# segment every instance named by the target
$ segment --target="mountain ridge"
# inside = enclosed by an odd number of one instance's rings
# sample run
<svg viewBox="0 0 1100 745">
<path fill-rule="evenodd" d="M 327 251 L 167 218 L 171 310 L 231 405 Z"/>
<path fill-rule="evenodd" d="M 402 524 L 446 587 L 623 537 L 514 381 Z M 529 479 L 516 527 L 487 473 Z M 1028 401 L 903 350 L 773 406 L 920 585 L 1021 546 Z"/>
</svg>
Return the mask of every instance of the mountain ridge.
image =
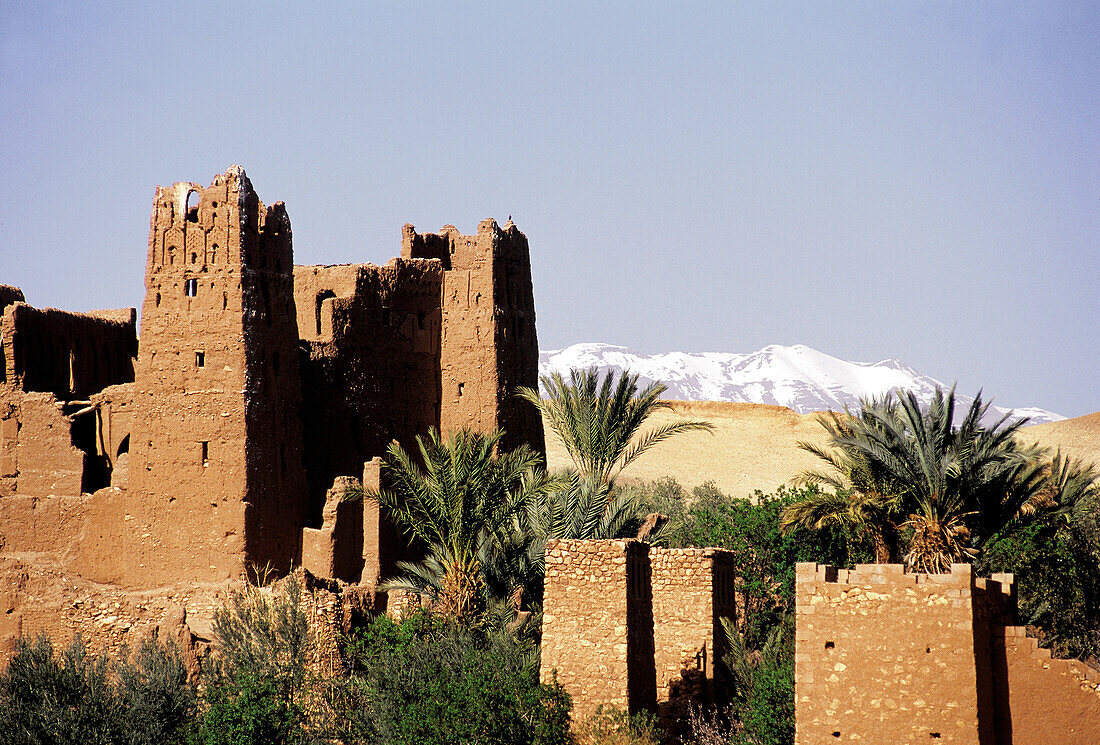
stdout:
<svg viewBox="0 0 1100 745">
<path fill-rule="evenodd" d="M 703 352 L 699 353 L 675 352 L 645 355 L 625 347 L 588 341 L 559 349 L 540 352 L 539 370 L 541 375 L 595 367 L 601 372 L 628 369 L 639 376 L 639 384 L 661 381 L 669 388 L 662 398 L 687 401 L 721 401 L 784 406 L 800 414 L 857 407 L 860 397 L 880 396 L 891 390 L 911 390 L 926 404 L 936 388 L 948 386 L 895 358 L 870 363 L 845 361 L 804 345 L 768 345 L 752 353 Z M 1063 416 L 1038 407 L 1013 407 L 991 406 L 987 419 L 1006 415 L 1029 418 L 1029 425 L 1065 420 Z M 968 407 L 974 398 L 957 392 L 958 407 Z"/>
</svg>

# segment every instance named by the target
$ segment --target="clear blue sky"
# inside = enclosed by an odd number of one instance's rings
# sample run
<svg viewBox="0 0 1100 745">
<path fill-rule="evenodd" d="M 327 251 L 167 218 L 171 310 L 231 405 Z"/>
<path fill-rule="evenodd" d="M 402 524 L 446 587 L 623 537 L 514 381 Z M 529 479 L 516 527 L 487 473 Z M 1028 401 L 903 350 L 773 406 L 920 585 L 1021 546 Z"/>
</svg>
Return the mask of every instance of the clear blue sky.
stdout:
<svg viewBox="0 0 1100 745">
<path fill-rule="evenodd" d="M 842 358 L 865 362 L 892 357 L 972 393 L 981 385 L 1004 406 L 1035 405 L 1074 417 L 1100 408 L 1100 2 L 1076 2 L 538 3 L 73 3 L 1 1 L 0 6 L 0 283 L 22 286 L 30 303 L 74 310 L 139 305 L 153 187 L 183 180 L 206 182 L 233 162 L 243 164 L 264 202 L 285 201 L 292 219 L 297 263 L 384 262 L 398 252 L 402 223 L 433 231 L 450 222 L 469 233 L 483 217 L 512 218 L 531 240 L 540 345 L 546 350 L 581 341 L 607 341 L 643 351 L 751 351 L 767 344 L 806 344 Z"/>
</svg>

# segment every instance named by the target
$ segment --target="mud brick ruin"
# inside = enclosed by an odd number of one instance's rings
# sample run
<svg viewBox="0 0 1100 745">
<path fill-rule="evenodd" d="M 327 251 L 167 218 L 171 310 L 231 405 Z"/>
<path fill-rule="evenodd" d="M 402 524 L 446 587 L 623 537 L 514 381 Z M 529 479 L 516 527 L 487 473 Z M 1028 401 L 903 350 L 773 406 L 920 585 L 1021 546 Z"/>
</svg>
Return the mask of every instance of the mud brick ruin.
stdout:
<svg viewBox="0 0 1100 745">
<path fill-rule="evenodd" d="M 541 662 L 541 675 L 545 683 L 556 678 L 574 697 L 574 716 L 584 719 L 602 704 L 635 713 L 644 710 L 657 712 L 667 725 L 687 712 L 688 706 L 720 702 L 714 672 L 726 650 L 720 618 L 736 618 L 734 583 L 730 553 L 717 549 L 663 549 L 635 540 L 559 540 L 547 542 Z"/>
<path fill-rule="evenodd" d="M 446 225 L 438 235 L 403 229 L 400 258 L 376 265 L 294 266 L 291 225 L 283 203 L 263 206 L 242 168 L 234 166 L 205 186 L 187 182 L 156 190 L 151 217 L 139 345 L 134 309 L 73 313 L 29 306 L 17 288 L 0 286 L 0 657 L 7 656 L 19 636 L 45 631 L 61 641 L 76 632 L 118 644 L 143 629 L 187 624 L 197 638 L 209 638 L 209 616 L 227 579 L 240 580 L 250 568 L 284 572 L 299 564 L 318 577 L 371 586 L 407 552 L 403 538 L 371 505 L 340 503 L 342 493 L 356 478 L 379 484 L 379 457 L 393 439 L 408 447 L 430 428 L 505 429 L 504 448 L 523 443 L 544 452 L 542 424 L 536 409 L 513 396 L 516 386 L 536 386 L 538 350 L 527 238 L 513 225 L 484 220 L 472 236 Z"/>
<path fill-rule="evenodd" d="M 996 574 L 988 580 L 975 577 L 971 564 L 954 564 L 949 575 L 904 574 L 902 565 L 859 565 L 852 571 L 808 563 L 796 566 L 796 744 L 823 745 L 840 742 L 893 743 L 960 743 L 966 745 L 1090 745 L 1100 742 L 1100 673 L 1077 661 L 1052 659 L 1016 622 L 1015 585 L 1011 574 Z"/>
</svg>

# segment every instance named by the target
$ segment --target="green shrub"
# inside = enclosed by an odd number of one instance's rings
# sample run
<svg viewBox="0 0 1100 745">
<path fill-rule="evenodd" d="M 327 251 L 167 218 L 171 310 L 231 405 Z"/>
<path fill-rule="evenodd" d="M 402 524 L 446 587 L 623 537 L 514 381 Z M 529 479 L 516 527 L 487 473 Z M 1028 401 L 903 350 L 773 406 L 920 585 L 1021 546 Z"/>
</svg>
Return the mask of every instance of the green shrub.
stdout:
<svg viewBox="0 0 1100 745">
<path fill-rule="evenodd" d="M 478 632 L 423 614 L 416 614 L 398 623 L 387 617 L 374 618 L 348 645 L 347 657 L 350 675 L 343 693 L 349 714 L 340 737 L 348 742 L 408 744 L 460 743 L 567 744 L 570 703 L 568 695 L 558 684 L 540 685 L 536 650 L 532 644 L 519 641 L 506 630 Z"/>
<path fill-rule="evenodd" d="M 210 686 L 205 695 L 206 708 L 199 727 L 198 740 L 201 745 L 285 745 L 298 741 L 302 731 L 300 710 L 287 699 L 276 680 L 242 672 L 233 674 Z"/>
<path fill-rule="evenodd" d="M 644 711 L 634 715 L 616 707 L 600 705 L 594 714 L 576 726 L 576 745 L 656 745 L 661 741 L 655 716 Z"/>
<path fill-rule="evenodd" d="M 32 644 L 22 639 L 6 670 L 0 677 L 0 728 L 11 745 L 38 745 L 72 743 L 91 745 L 112 745 L 126 742 L 123 712 L 110 682 L 110 665 L 106 657 L 90 654 L 83 640 L 78 637 L 56 658 L 50 638 L 39 636 Z"/>
<path fill-rule="evenodd" d="M 268 589 L 249 584 L 232 592 L 222 607 L 215 611 L 214 630 L 218 643 L 218 653 L 207 673 L 207 692 L 199 727 L 201 745 L 276 745 L 307 740 L 310 734 L 321 734 L 329 723 L 317 700 L 319 682 L 309 667 L 309 659 L 316 654 L 316 643 L 302 599 L 302 583 L 297 575 L 291 574 Z"/>
<path fill-rule="evenodd" d="M 150 637 L 141 644 L 133 657 L 124 659 L 116 668 L 118 698 L 124 712 L 124 720 L 130 745 L 174 745 L 185 742 L 196 710 L 196 696 L 189 684 L 187 670 L 175 647 L 165 647 Z"/>
<path fill-rule="evenodd" d="M 985 545 L 977 567 L 980 573 L 1013 572 L 1017 586 L 1020 622 L 1037 628 L 1042 646 L 1049 646 L 1055 656 L 1100 660 L 1100 560 L 1087 535 L 1073 525 L 1068 528 L 1048 519 L 1038 519 L 1004 530 Z M 1086 514 L 1083 520 L 1093 520 L 1094 516 Z"/>
<path fill-rule="evenodd" d="M 89 745 L 171 745 L 185 741 L 193 710 L 195 696 L 187 684 L 186 672 L 177 654 L 148 639 L 133 657 L 113 666 L 104 655 L 92 655 L 79 637 L 57 656 L 50 638 L 41 635 L 33 642 L 21 641 L 5 672 L 0 675 L 0 727 L 6 745 L 67 745 L 71 743 Z"/>
</svg>

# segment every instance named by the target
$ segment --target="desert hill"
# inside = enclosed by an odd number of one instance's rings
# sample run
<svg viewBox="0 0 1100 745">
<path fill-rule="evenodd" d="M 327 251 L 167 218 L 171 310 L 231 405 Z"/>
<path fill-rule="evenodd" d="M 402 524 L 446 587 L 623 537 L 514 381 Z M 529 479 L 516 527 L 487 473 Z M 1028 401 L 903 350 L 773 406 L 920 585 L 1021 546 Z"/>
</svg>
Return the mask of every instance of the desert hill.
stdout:
<svg viewBox="0 0 1100 745">
<path fill-rule="evenodd" d="M 671 401 L 671 409 L 656 414 L 653 421 L 660 423 L 683 417 L 709 420 L 715 427 L 714 433 L 690 432 L 658 445 L 623 473 L 626 478 L 650 480 L 671 474 L 687 489 L 712 479 L 721 490 L 733 496 L 747 497 L 756 489 L 770 492 L 807 468 L 817 467 L 820 461 L 797 447 L 799 439 L 824 444 L 824 431 L 813 414 L 799 414 L 785 407 L 760 404 L 694 401 Z M 1027 427 L 1021 437 L 1052 448 L 1061 447 L 1063 452 L 1100 464 L 1100 411 L 1086 416 Z M 562 444 L 547 426 L 548 463 L 551 468 L 566 467 L 570 462 Z"/>
</svg>

